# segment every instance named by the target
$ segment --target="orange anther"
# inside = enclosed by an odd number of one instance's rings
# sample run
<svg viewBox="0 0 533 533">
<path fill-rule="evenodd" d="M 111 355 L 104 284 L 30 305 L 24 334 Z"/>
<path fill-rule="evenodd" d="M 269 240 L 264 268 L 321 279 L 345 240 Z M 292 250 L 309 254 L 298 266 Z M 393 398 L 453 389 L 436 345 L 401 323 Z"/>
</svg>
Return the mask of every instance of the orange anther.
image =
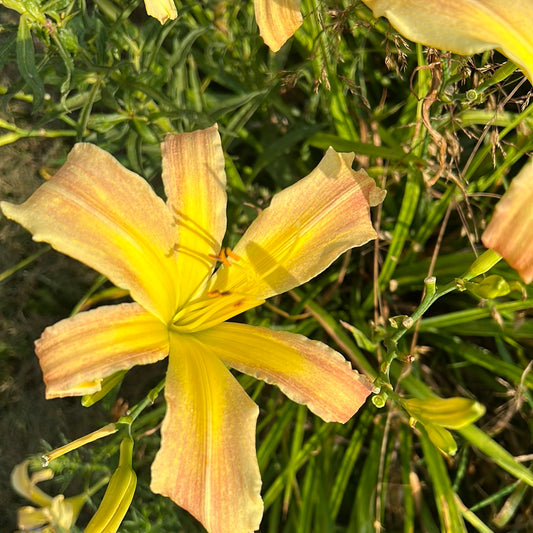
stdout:
<svg viewBox="0 0 533 533">
<path fill-rule="evenodd" d="M 221 295 L 221 292 L 218 290 L 211 290 L 213 291 L 209 291 L 206 293 L 208 297 L 216 297 Z"/>
<path fill-rule="evenodd" d="M 223 265 L 228 267 L 231 265 L 230 264 L 226 256 L 224 249 L 221 249 L 219 255 L 211 254 L 209 254 L 209 257 L 221 262 Z"/>
<path fill-rule="evenodd" d="M 237 261 L 241 260 L 241 257 L 236 254 L 228 247 L 226 247 L 225 250 L 226 256 Z"/>
</svg>

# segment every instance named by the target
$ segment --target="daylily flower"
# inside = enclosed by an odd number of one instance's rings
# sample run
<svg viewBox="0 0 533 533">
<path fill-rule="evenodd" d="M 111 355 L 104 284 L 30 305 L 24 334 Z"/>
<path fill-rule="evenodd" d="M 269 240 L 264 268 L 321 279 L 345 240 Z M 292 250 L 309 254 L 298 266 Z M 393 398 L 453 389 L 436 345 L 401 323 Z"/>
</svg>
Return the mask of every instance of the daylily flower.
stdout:
<svg viewBox="0 0 533 533">
<path fill-rule="evenodd" d="M 145 5 L 147 14 L 159 20 L 160 23 L 163 24 L 169 19 L 173 20 L 177 18 L 177 12 L 174 0 L 145 0 Z"/>
<path fill-rule="evenodd" d="M 533 282 L 533 241 L 531 237 L 531 229 L 533 225 L 533 213 L 531 209 L 533 202 L 533 161 L 529 161 L 512 181 L 510 187 L 497 204 L 492 219 L 482 235 L 482 242 L 486 247 L 495 251 L 505 259 L 520 275 L 527 284 Z"/>
<path fill-rule="evenodd" d="M 488 50 L 495 49 L 501 52 L 519 66 L 533 83 L 533 3 L 529 0 L 362 0 L 372 10 L 375 17 L 386 16 L 396 30 L 411 41 L 463 55 L 470 55 Z M 254 0 L 256 20 L 265 43 L 276 53 L 301 25 L 300 0 Z"/>
<path fill-rule="evenodd" d="M 277 52 L 302 24 L 302 16 L 300 10 L 300 0 L 254 0 L 255 18 L 260 31 L 260 34 L 267 45 L 273 52 Z"/>
<path fill-rule="evenodd" d="M 533 2 L 529 0 L 362 0 L 372 9 L 375 17 L 383 16 L 387 17 L 396 30 L 411 41 L 463 55 L 470 55 L 493 49 L 498 50 L 519 66 L 533 83 Z"/>
<path fill-rule="evenodd" d="M 21 531 L 45 531 L 49 532 L 70 531 L 74 524 L 88 496 L 87 494 L 66 498 L 62 494 L 52 498 L 37 487 L 38 482 L 53 479 L 53 471 L 47 468 L 32 474 L 31 479 L 28 473 L 29 460 L 25 460 L 14 468 L 11 474 L 11 484 L 20 495 L 39 507 L 25 506 L 18 509 L 18 526 Z"/>
<path fill-rule="evenodd" d="M 49 242 L 54 248 L 81 261 L 107 276 L 114 284 L 129 291 L 134 302 L 88 310 L 47 328 L 35 345 L 49 398 L 87 394 L 99 390 L 103 378 L 121 370 L 157 361 L 169 355 L 165 394 L 167 409 L 161 429 L 161 446 L 152 466 L 152 491 L 169 497 L 196 517 L 212 533 L 250 532 L 258 528 L 262 516 L 261 483 L 255 451 L 255 426 L 258 409 L 225 365 L 278 385 L 290 399 L 304 404 L 326 421 L 346 422 L 364 402 L 372 389 L 366 379 L 351 369 L 341 355 L 325 345 L 296 334 L 228 322 L 230 318 L 304 282 L 322 272 L 341 253 L 376 237 L 369 218 L 369 207 L 381 202 L 385 194 L 364 171 L 352 171 L 353 154 L 339 154 L 330 148 L 316 169 L 303 179 L 273 197 L 271 204 L 251 225 L 233 251 L 220 247 L 225 232 L 226 182 L 224 159 L 217 127 L 167 137 L 162 147 L 164 188 L 168 199 L 166 205 L 141 177 L 127 170 L 106 152 L 90 144 L 77 144 L 60 170 L 22 205 L 0 204 L 5 214 L 31 231 L 35 240 Z"/>
</svg>

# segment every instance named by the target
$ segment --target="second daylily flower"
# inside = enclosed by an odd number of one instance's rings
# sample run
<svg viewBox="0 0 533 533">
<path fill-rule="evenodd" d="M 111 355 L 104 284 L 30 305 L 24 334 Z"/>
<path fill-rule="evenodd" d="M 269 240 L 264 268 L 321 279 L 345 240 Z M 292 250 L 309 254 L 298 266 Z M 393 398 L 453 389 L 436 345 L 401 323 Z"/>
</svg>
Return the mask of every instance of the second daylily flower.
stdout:
<svg viewBox="0 0 533 533">
<path fill-rule="evenodd" d="M 343 252 L 376 237 L 370 221 L 369 208 L 381 202 L 385 194 L 364 171 L 352 171 L 353 154 L 339 154 L 330 148 L 316 169 L 305 178 L 276 195 L 243 236 L 234 251 L 220 247 L 226 228 L 226 175 L 217 126 L 187 134 L 168 135 L 162 147 L 166 205 L 143 179 L 123 167 L 109 154 L 91 144 L 75 145 L 63 167 L 22 205 L 2 204 L 3 213 L 32 232 L 35 240 L 42 241 L 98 270 L 118 286 L 129 290 L 135 303 L 106 306 L 78 314 L 46 329 L 36 345 L 48 398 L 81 395 L 100 390 L 102 378 L 135 365 L 153 363 L 169 355 L 165 394 L 167 409 L 161 431 L 161 446 L 152 466 L 152 490 L 169 497 L 193 514 L 211 533 L 239 533 L 257 530 L 262 516 L 261 481 L 255 453 L 255 426 L 258 410 L 225 365 L 278 385 L 289 398 L 306 405 L 325 420 L 345 422 L 361 407 L 372 387 L 338 353 L 323 344 L 295 334 L 225 321 L 232 317 L 306 281 L 320 273 Z"/>
<path fill-rule="evenodd" d="M 392 25 L 405 37 L 415 42 L 463 55 L 470 55 L 492 49 L 497 49 L 522 68 L 527 77 L 533 82 L 533 2 L 528 0 L 362 0 L 373 11 L 374 15 L 387 17 Z M 300 12 L 300 0 L 254 0 L 256 20 L 265 43 L 274 51 L 278 51 L 302 24 L 302 16 Z"/>
</svg>

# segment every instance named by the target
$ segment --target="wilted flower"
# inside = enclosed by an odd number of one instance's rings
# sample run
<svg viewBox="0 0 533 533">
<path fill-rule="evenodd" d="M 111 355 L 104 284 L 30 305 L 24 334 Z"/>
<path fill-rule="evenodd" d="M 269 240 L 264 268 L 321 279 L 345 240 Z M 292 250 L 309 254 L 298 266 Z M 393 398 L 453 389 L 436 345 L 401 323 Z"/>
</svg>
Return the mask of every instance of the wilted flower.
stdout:
<svg viewBox="0 0 533 533">
<path fill-rule="evenodd" d="M 262 303 L 266 298 L 290 290 L 320 273 L 343 252 L 376 237 L 370 221 L 369 208 L 381 202 L 385 194 L 365 172 L 351 170 L 354 154 L 339 154 L 330 148 L 315 171 L 275 196 L 242 237 L 234 250 L 220 247 L 226 226 L 226 179 L 220 138 L 216 127 L 181 135 L 168 135 L 163 145 L 163 180 L 168 203 L 157 197 L 145 180 L 124 168 L 109 154 L 91 144 L 75 145 L 63 167 L 21 206 L 2 202 L 2 211 L 32 232 L 35 240 L 48 242 L 56 249 L 86 263 L 129 292 L 135 303 L 106 306 L 79 314 L 47 328 L 35 345 L 49 398 L 87 394 L 100 390 L 102 379 L 135 365 L 151 363 L 169 356 L 165 393 L 167 408 L 161 431 L 161 447 L 152 466 L 152 490 L 169 497 L 193 514 L 211 532 L 237 533 L 257 530 L 262 516 L 261 483 L 255 450 L 255 425 L 258 409 L 225 365 L 278 385 L 289 398 L 306 405 L 324 420 L 346 422 L 369 396 L 371 387 L 338 353 L 323 344 L 292 333 L 227 322 L 231 318 Z"/>
<path fill-rule="evenodd" d="M 38 507 L 25 506 L 18 509 L 18 528 L 22 531 L 31 531 L 36 532 L 40 531 L 55 532 L 70 531 L 74 524 L 87 498 L 86 494 L 66 498 L 62 495 L 51 497 L 36 486 L 38 483 L 53 478 L 53 471 L 47 468 L 32 474 L 31 479 L 28 473 L 29 460 L 25 460 L 14 468 L 11 474 L 11 483 L 16 492 Z"/>
</svg>

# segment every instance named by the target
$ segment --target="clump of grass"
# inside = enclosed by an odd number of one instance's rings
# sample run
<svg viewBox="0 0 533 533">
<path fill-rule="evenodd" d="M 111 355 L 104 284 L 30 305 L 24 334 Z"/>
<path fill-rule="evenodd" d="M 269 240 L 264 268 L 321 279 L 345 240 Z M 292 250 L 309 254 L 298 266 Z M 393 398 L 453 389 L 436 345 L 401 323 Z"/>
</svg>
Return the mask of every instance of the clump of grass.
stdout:
<svg viewBox="0 0 533 533">
<path fill-rule="evenodd" d="M 14 202 L 29 195 L 43 175 L 53 173 L 74 141 L 91 141 L 113 153 L 128 167 L 151 180 L 160 189 L 159 144 L 164 135 L 220 123 L 229 181 L 229 226 L 235 239 L 274 193 L 309 172 L 326 147 L 355 152 L 358 163 L 389 191 L 384 205 L 373 214 L 380 240 L 343 258 L 311 283 L 246 314 L 247 322 L 297 332 L 327 342 L 345 354 L 361 370 L 375 376 L 388 360 L 396 325 L 415 312 L 422 301 L 426 278 L 435 276 L 438 289 L 460 277 L 483 249 L 479 239 L 497 200 L 533 148 L 530 83 L 496 52 L 465 59 L 403 41 L 383 19 L 375 22 L 365 5 L 345 0 L 328 4 L 303 0 L 304 26 L 276 56 L 266 50 L 255 27 L 251 2 L 178 2 L 179 18 L 163 26 L 146 16 L 141 1 L 36 1 L 37 12 L 22 17 L 0 6 L 1 42 L 0 195 Z M 458 447 L 455 457 L 443 456 L 419 424 L 413 429 L 399 403 L 382 397 L 382 408 L 370 402 L 347 425 L 325 424 L 269 386 L 242 375 L 238 379 L 261 408 L 257 442 L 266 511 L 260 530 L 270 532 L 461 531 L 525 530 L 531 510 L 531 417 L 533 381 L 528 353 L 532 343 L 531 309 L 533 293 L 503 261 L 491 270 L 521 289 L 489 301 L 456 289 L 441 297 L 398 339 L 389 372 L 392 397 L 465 396 L 485 404 L 487 414 L 478 423 L 453 433 Z M 73 399 L 45 402 L 31 342 L 47 325 L 69 315 L 80 303 L 110 287 L 93 272 L 32 242 L 24 232 L 2 218 L 0 270 L 0 344 L 2 431 L 20 445 L 2 441 L 2 494 L 10 494 L 6 479 L 15 463 L 88 432 L 117 416 L 120 397 L 132 405 L 144 398 L 165 368 L 131 376 L 98 406 L 84 409 Z M 157 430 L 165 407 L 159 399 L 133 425 L 138 488 L 122 531 L 202 531 L 193 519 L 171 502 L 149 492 L 149 467 L 158 448 Z M 112 471 L 119 437 L 96 444 L 58 464 L 53 491 L 75 490 Z M 16 507 L 23 503 L 13 495 L 0 502 L 11 530 L 15 528 Z M 95 494 L 78 522 L 86 525 L 101 496 Z"/>
</svg>

